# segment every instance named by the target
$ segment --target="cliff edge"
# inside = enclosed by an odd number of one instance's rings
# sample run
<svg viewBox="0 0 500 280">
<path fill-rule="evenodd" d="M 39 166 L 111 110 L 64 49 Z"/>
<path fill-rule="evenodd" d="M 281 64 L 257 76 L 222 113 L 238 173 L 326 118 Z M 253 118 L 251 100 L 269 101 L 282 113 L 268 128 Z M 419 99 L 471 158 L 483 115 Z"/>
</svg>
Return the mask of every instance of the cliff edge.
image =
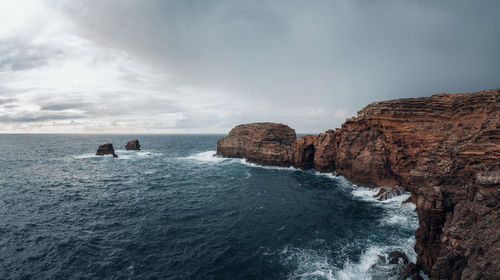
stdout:
<svg viewBox="0 0 500 280">
<path fill-rule="evenodd" d="M 316 136 L 305 136 L 295 140 L 295 130 L 281 124 L 261 123 L 241 125 L 234 128 L 227 137 L 219 140 L 217 154 L 225 156 L 246 158 L 253 162 L 268 165 L 293 166 L 304 169 L 311 168 L 324 172 L 337 172 L 358 185 L 399 187 L 411 191 L 413 201 L 416 205 L 419 218 L 419 227 L 415 234 L 416 238 L 417 266 L 433 279 L 500 279 L 500 90 L 489 90 L 474 93 L 456 94 L 439 94 L 423 98 L 409 98 L 372 103 L 359 112 L 356 117 L 347 119 L 340 129 L 327 131 Z"/>
</svg>

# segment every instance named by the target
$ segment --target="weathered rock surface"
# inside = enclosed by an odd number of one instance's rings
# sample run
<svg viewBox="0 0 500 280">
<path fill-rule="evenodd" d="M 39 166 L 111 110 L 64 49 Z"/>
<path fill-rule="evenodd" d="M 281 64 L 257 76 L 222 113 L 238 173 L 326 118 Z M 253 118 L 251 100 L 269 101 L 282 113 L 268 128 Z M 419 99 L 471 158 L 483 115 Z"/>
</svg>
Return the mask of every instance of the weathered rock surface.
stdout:
<svg viewBox="0 0 500 280">
<path fill-rule="evenodd" d="M 303 169 L 308 169 L 313 168 L 314 164 L 314 156 L 315 154 L 314 143 L 317 137 L 315 136 L 302 136 L 294 142 L 292 150 L 292 154 L 293 166 Z"/>
<path fill-rule="evenodd" d="M 126 150 L 140 150 L 140 147 L 139 140 L 135 139 L 135 140 L 128 141 L 125 147 Z"/>
<path fill-rule="evenodd" d="M 295 130 L 284 124 L 268 123 L 252 123 L 237 126 L 230 131 L 228 136 L 219 140 L 217 144 L 217 154 L 229 157 L 245 158 L 250 162 L 267 165 L 288 166 L 292 166 L 292 148 L 296 140 L 296 135 Z"/>
<path fill-rule="evenodd" d="M 400 251 L 394 251 L 388 254 L 388 263 L 391 264 L 407 264 L 409 261 L 407 255 Z"/>
<path fill-rule="evenodd" d="M 404 189 L 401 188 L 397 186 L 393 187 L 381 187 L 377 193 L 377 194 L 374 195 L 374 197 L 381 201 L 385 201 L 386 200 L 400 195 L 404 193 Z"/>
<path fill-rule="evenodd" d="M 500 90 L 490 90 L 469 94 L 439 94 L 426 98 L 409 98 L 372 103 L 359 112 L 357 117 L 346 120 L 341 129 L 333 130 L 295 142 L 272 141 L 276 156 L 269 160 L 267 155 L 259 150 L 254 155 L 248 147 L 242 152 L 225 153 L 228 149 L 221 148 L 220 155 L 237 157 L 252 157 L 252 161 L 263 164 L 294 165 L 300 168 L 314 168 L 320 171 L 335 171 L 357 184 L 380 187 L 384 186 L 393 187 L 399 186 L 412 192 L 412 201 L 416 203 L 419 220 L 419 227 L 416 234 L 417 267 L 422 269 L 433 279 L 500 279 Z M 229 151 L 240 151 L 239 142 L 248 145 L 247 141 L 236 141 L 234 137 Z M 258 130 L 251 137 L 258 139 Z"/>
<path fill-rule="evenodd" d="M 113 155 L 113 157 L 118 157 L 118 155 L 116 155 L 112 144 L 110 143 L 106 143 L 108 144 L 104 144 L 98 147 L 98 149 L 96 153 L 96 155 L 102 156 L 107 155 Z"/>
</svg>

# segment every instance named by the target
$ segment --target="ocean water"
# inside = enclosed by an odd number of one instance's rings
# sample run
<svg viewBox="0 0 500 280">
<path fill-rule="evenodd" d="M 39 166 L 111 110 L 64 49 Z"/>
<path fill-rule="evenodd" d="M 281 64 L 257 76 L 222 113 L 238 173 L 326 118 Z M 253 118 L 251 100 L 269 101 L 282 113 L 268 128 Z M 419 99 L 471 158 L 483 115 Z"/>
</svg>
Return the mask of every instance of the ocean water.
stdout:
<svg viewBox="0 0 500 280">
<path fill-rule="evenodd" d="M 227 159 L 214 156 L 217 140 L 223 135 L 129 135 L 0 135 L 0 279 L 391 279 L 393 268 L 377 261 L 394 250 L 404 251 L 414 262 L 414 235 L 418 222 L 414 204 L 401 204 L 410 195 L 406 194 L 382 202 L 373 199 L 374 190 L 355 186 L 345 179 L 309 170 L 258 166 L 239 159 Z M 94 156 L 97 146 L 112 141 L 119 158 Z M 135 138 L 140 139 L 143 151 L 124 151 L 125 142 Z"/>
</svg>

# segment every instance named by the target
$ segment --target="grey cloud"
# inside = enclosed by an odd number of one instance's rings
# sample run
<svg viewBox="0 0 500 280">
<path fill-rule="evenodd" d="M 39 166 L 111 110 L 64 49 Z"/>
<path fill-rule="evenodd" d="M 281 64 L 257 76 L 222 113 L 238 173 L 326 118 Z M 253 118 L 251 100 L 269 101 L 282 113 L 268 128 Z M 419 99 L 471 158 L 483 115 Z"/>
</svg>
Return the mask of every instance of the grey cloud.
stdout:
<svg viewBox="0 0 500 280">
<path fill-rule="evenodd" d="M 264 115 L 276 119 L 295 120 L 298 130 L 310 129 L 320 131 L 339 124 L 332 116 L 336 109 L 355 111 L 376 100 L 413 96 L 424 96 L 439 92 L 463 92 L 499 87 L 500 73 L 500 18 L 497 14 L 500 4 L 496 1 L 484 1 L 477 3 L 462 1 L 310 1 L 159 1 L 86 1 L 56 2 L 70 15 L 83 35 L 105 46 L 122 49 L 172 75 L 174 83 L 228 92 L 234 97 L 264 100 L 270 104 L 264 113 L 263 108 L 246 108 L 247 112 L 239 112 L 228 107 L 232 113 L 246 115 L 244 121 L 253 121 Z M 298 116 L 320 106 L 327 108 L 332 117 L 310 122 L 303 116 L 303 123 Z"/>
<path fill-rule="evenodd" d="M 71 109 L 75 109 L 80 108 L 88 104 L 89 103 L 61 103 L 59 104 L 54 104 L 41 106 L 41 110 L 48 111 L 61 111 Z"/>
<path fill-rule="evenodd" d="M 18 99 L 12 98 L 0 98 L 0 105 L 11 103 L 16 101 Z"/>
<path fill-rule="evenodd" d="M 75 114 L 71 115 L 67 114 L 65 115 L 51 114 L 34 114 L 31 113 L 27 114 L 23 114 L 15 116 L 7 116 L 3 115 L 2 117 L 0 114 L 0 122 L 37 122 L 39 121 L 58 120 L 79 119 L 84 117 L 85 116 Z"/>
<path fill-rule="evenodd" d="M 59 58 L 63 56 L 64 52 L 56 46 L 41 44 L 36 44 L 20 38 L 8 38 L 0 40 L 0 71 L 19 71 L 47 65 L 50 60 Z"/>
</svg>

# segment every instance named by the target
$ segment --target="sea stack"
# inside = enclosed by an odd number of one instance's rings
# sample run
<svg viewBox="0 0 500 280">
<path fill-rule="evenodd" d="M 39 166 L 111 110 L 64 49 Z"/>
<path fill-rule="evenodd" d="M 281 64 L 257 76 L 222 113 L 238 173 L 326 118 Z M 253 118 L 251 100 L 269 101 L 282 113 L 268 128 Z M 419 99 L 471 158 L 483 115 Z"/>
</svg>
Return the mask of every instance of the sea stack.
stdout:
<svg viewBox="0 0 500 280">
<path fill-rule="evenodd" d="M 217 150 L 217 154 L 229 157 L 245 158 L 250 162 L 267 165 L 287 166 L 291 166 L 292 151 L 293 145 L 296 140 L 296 135 L 295 130 L 286 125 L 277 123 L 263 122 L 265 123 L 254 123 L 238 125 L 230 131 L 228 136 L 223 138 L 218 141 Z"/>
<path fill-rule="evenodd" d="M 432 279 L 500 279 L 500 89 L 472 93 L 454 94 L 437 94 L 429 97 L 400 99 L 372 103 L 359 112 L 357 116 L 346 120 L 340 129 L 329 130 L 316 136 L 304 136 L 293 142 L 283 141 L 278 137 L 269 137 L 269 128 L 288 127 L 281 124 L 267 124 L 268 129 L 262 129 L 260 124 L 250 124 L 235 127 L 226 138 L 219 140 L 217 154 L 229 157 L 242 157 L 261 164 L 292 165 L 298 168 L 313 168 L 322 172 L 336 172 L 358 185 L 384 188 L 376 197 L 383 200 L 403 189 L 411 193 L 411 199 L 415 204 L 419 219 L 419 227 L 415 233 L 417 264 L 407 264 L 407 272 L 418 278 L 418 270 L 422 270 Z M 255 142 L 249 139 L 262 139 Z"/>
<path fill-rule="evenodd" d="M 135 139 L 135 140 L 128 141 L 125 147 L 126 150 L 140 150 L 140 147 L 139 140 Z"/>
<path fill-rule="evenodd" d="M 119 157 L 115 153 L 112 143 L 108 143 L 100 146 L 99 147 L 96 153 L 96 155 L 101 156 L 107 155 L 111 155 L 114 157 Z"/>
</svg>

